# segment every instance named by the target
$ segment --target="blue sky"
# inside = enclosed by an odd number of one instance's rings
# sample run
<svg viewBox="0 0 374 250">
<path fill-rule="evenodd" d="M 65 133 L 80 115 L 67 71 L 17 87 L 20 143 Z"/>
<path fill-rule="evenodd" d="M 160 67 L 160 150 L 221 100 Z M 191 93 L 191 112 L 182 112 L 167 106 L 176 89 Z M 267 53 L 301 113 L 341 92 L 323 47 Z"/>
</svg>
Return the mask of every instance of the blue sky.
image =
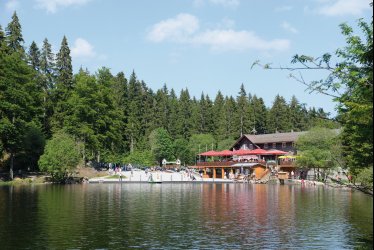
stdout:
<svg viewBox="0 0 374 250">
<path fill-rule="evenodd" d="M 138 78 L 145 81 L 154 91 L 166 84 L 178 92 L 187 87 L 192 95 L 200 98 L 202 92 L 209 95 L 213 100 L 220 89 L 224 95 L 237 96 L 242 82 L 245 86 L 247 91 L 265 99 L 266 106 L 271 106 L 275 96 L 279 94 L 290 100 L 292 95 L 296 95 L 300 102 L 305 103 L 309 106 L 321 107 L 335 115 L 334 104 L 329 97 L 316 94 L 309 94 L 305 87 L 288 77 L 289 72 L 264 70 L 258 67 L 251 70 L 252 63 L 257 60 L 275 65 L 288 66 L 293 55 L 300 54 L 319 56 L 326 52 L 332 52 L 346 44 L 338 26 L 345 21 L 354 27 L 358 18 L 371 19 L 372 11 L 369 5 L 370 0 L 198 0 L 35 0 L 0 0 L 0 23 L 4 28 L 10 20 L 12 14 L 15 9 L 21 21 L 25 41 L 27 46 L 34 40 L 38 45 L 47 37 L 56 51 L 59 49 L 62 37 L 67 36 L 72 53 L 74 70 L 82 66 L 93 72 L 103 66 L 110 68 L 113 74 L 123 70 L 128 77 L 134 69 Z M 323 72 L 306 72 L 303 77 L 307 80 L 315 80 L 323 78 Z"/>
</svg>

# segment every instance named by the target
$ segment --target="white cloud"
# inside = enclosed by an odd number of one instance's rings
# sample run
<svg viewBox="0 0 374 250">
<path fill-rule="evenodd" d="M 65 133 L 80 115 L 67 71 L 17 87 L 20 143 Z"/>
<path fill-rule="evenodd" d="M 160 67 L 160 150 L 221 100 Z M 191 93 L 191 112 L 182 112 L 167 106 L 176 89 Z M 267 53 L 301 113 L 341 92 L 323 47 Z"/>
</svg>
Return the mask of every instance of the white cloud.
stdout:
<svg viewBox="0 0 374 250">
<path fill-rule="evenodd" d="M 6 9 L 9 11 L 13 11 L 17 10 L 20 6 L 20 4 L 18 0 L 9 0 L 5 5 Z"/>
<path fill-rule="evenodd" d="M 256 50 L 264 51 L 273 50 L 280 51 L 288 49 L 290 47 L 290 43 L 288 40 L 280 39 L 276 39 L 269 41 L 261 38 L 254 33 L 249 31 L 220 30 L 210 30 L 197 35 L 191 39 L 191 43 L 199 45 L 205 45 L 209 46 L 212 50 L 217 51 L 233 51 Z"/>
<path fill-rule="evenodd" d="M 200 7 L 204 6 L 206 2 L 210 4 L 224 6 L 222 7 L 229 8 L 235 8 L 239 6 L 240 4 L 240 0 L 194 0 L 193 3 L 194 6 L 196 7 Z"/>
<path fill-rule="evenodd" d="M 287 31 L 295 34 L 298 33 L 298 30 L 291 25 L 291 24 L 286 21 L 284 21 L 281 25 L 282 28 Z"/>
<path fill-rule="evenodd" d="M 37 4 L 36 6 L 39 8 L 44 9 L 49 13 L 56 13 L 59 8 L 64 7 L 75 6 L 84 5 L 90 1 L 92 0 L 35 0 Z"/>
<path fill-rule="evenodd" d="M 94 50 L 94 48 L 89 42 L 82 38 L 77 38 L 79 39 L 76 39 L 73 46 L 71 50 L 72 57 L 77 58 L 83 58 L 85 59 L 92 58 L 96 57 L 96 53 Z"/>
<path fill-rule="evenodd" d="M 186 44 L 202 46 L 208 46 L 211 50 L 220 52 L 227 51 L 259 50 L 262 51 L 280 51 L 287 50 L 290 46 L 290 41 L 285 39 L 280 39 L 266 40 L 258 36 L 253 32 L 244 30 L 240 31 L 233 30 L 232 28 L 218 28 L 204 31 L 200 31 L 199 20 L 194 16 L 187 14 L 180 14 L 175 18 L 162 21 L 154 25 L 150 32 L 148 34 L 148 39 L 153 42 L 173 42 L 181 44 Z"/>
<path fill-rule="evenodd" d="M 148 35 L 148 39 L 154 42 L 161 42 L 166 40 L 177 41 L 182 41 L 187 39 L 189 35 L 193 34 L 195 32 L 199 29 L 199 21 L 196 17 L 189 14 L 180 14 L 175 18 L 169 19 L 158 23 L 154 25 L 152 29 Z"/>
<path fill-rule="evenodd" d="M 371 9 L 370 4 L 372 0 L 323 0 L 324 6 L 320 7 L 318 12 L 321 14 L 328 16 L 334 16 L 353 15 L 358 16 L 362 14 L 365 10 L 369 10 Z"/>
</svg>

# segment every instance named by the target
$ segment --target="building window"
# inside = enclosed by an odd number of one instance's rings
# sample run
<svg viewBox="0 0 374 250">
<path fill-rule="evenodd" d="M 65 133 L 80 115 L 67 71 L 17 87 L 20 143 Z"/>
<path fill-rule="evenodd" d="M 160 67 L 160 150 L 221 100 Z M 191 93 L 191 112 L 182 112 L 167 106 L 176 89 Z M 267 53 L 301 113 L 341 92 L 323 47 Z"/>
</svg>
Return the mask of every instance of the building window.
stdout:
<svg viewBox="0 0 374 250">
<path fill-rule="evenodd" d="M 264 145 L 264 149 L 268 149 L 268 144 L 266 142 Z"/>
<path fill-rule="evenodd" d="M 275 149 L 276 149 L 276 143 L 273 143 L 272 148 Z"/>
<path fill-rule="evenodd" d="M 287 143 L 286 142 L 282 142 L 282 147 L 283 149 L 287 147 Z"/>
<path fill-rule="evenodd" d="M 253 144 L 250 144 L 249 147 L 250 150 L 253 150 L 254 149 Z"/>
</svg>

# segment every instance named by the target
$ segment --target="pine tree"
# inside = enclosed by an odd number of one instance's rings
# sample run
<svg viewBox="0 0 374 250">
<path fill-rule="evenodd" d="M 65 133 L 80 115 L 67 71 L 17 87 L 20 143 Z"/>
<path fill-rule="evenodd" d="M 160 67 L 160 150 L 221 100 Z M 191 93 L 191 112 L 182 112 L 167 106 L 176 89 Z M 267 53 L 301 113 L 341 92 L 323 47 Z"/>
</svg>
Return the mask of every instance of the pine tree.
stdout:
<svg viewBox="0 0 374 250">
<path fill-rule="evenodd" d="M 255 94 L 251 100 L 251 108 L 253 112 L 254 121 L 254 125 L 251 134 L 265 134 L 267 131 L 267 123 L 268 111 L 266 107 L 262 98 L 258 98 Z"/>
<path fill-rule="evenodd" d="M 206 102 L 204 93 L 202 93 L 201 96 L 198 106 L 199 106 L 199 118 L 198 133 L 201 134 L 207 133 L 207 120 L 206 122 L 208 112 L 207 108 L 207 104 Z"/>
<path fill-rule="evenodd" d="M 302 105 L 300 105 L 298 100 L 297 100 L 296 96 L 292 96 L 292 98 L 289 106 L 290 110 L 290 119 L 291 127 L 293 131 L 302 131 L 306 130 L 307 124 L 305 124 L 304 116 L 302 108 Z"/>
<path fill-rule="evenodd" d="M 41 64 L 40 60 L 41 58 L 41 53 L 36 43 L 35 44 L 34 40 L 30 46 L 28 53 L 28 60 L 30 65 L 35 71 L 39 72 Z"/>
<path fill-rule="evenodd" d="M 241 135 L 248 133 L 251 131 L 250 124 L 254 122 L 251 121 L 251 118 L 249 104 L 249 99 L 246 92 L 244 85 L 245 84 L 242 84 L 240 90 L 239 95 L 237 98 L 236 127 L 240 134 Z"/>
<path fill-rule="evenodd" d="M 237 105 L 235 100 L 234 97 L 230 96 L 231 97 L 226 97 L 225 104 L 225 114 L 226 128 L 226 132 L 225 137 L 228 138 L 233 138 L 237 139 L 241 135 L 240 133 L 241 131 L 234 126 L 235 124 L 235 114 L 237 110 Z"/>
<path fill-rule="evenodd" d="M 67 97 L 69 93 L 73 88 L 73 77 L 72 60 L 70 54 L 70 49 L 68 45 L 67 39 L 64 35 L 59 52 L 57 55 L 56 65 L 57 67 L 57 82 L 56 87 L 59 94 L 59 96 L 62 100 Z"/>
<path fill-rule="evenodd" d="M 178 131 L 178 125 L 179 119 L 180 119 L 178 115 L 179 109 L 179 102 L 174 89 L 171 89 L 170 92 L 168 99 L 167 107 L 168 111 L 167 118 L 167 129 L 172 138 L 175 139 L 179 136 Z"/>
<path fill-rule="evenodd" d="M 41 81 L 40 83 L 42 87 L 43 91 L 43 128 L 45 132 L 49 136 L 51 136 L 51 119 L 53 115 L 53 108 L 54 104 L 53 102 L 52 95 L 54 91 L 54 86 L 56 78 L 55 71 L 55 58 L 52 52 L 52 48 L 48 41 L 48 39 L 44 39 L 43 44 L 40 55 L 40 67 Z"/>
<path fill-rule="evenodd" d="M 6 29 L 6 39 L 9 50 L 10 48 L 10 53 L 17 52 L 24 54 L 24 50 L 23 46 L 24 40 L 22 34 L 22 30 L 20 22 L 16 12 L 15 11 L 12 17 L 12 20 L 8 25 Z"/>
<path fill-rule="evenodd" d="M 192 108 L 190 96 L 188 89 L 181 91 L 179 102 L 179 107 L 178 114 L 179 118 L 178 125 L 178 134 L 183 138 L 188 140 L 191 135 L 192 128 L 191 121 L 191 114 Z"/>
<path fill-rule="evenodd" d="M 127 122 L 126 110 L 128 110 L 129 101 L 128 98 L 128 81 L 123 72 L 119 72 L 114 79 L 113 92 L 113 97 L 114 103 L 116 107 L 121 113 L 122 119 L 121 124 L 122 122 L 121 126 L 125 127 L 125 126 Z M 125 133 L 123 136 L 123 140 L 120 146 L 122 150 L 122 152 L 128 152 L 129 150 L 129 144 L 125 137 Z M 125 128 L 122 130 L 125 131 Z"/>
<path fill-rule="evenodd" d="M 6 48 L 6 39 L 5 34 L 3 30 L 1 24 L 0 26 L 0 50 L 5 52 Z"/>
<path fill-rule="evenodd" d="M 191 99 L 190 102 L 191 114 L 189 119 L 191 124 L 190 125 L 190 134 L 192 135 L 201 133 L 200 130 L 201 129 L 200 122 L 201 117 L 200 110 L 200 101 L 195 98 L 197 97 L 192 97 L 192 101 Z"/>
<path fill-rule="evenodd" d="M 0 100 L 0 143 L 5 151 L 9 153 L 10 157 L 10 178 L 13 179 L 13 173 L 14 159 L 22 149 L 22 141 L 27 129 L 27 124 L 33 120 L 34 118 L 39 116 L 39 104 L 38 100 L 39 96 L 34 79 L 34 73 L 24 60 L 23 56 L 20 53 L 16 52 L 9 55 L 0 50 L 0 87 L 1 91 Z"/>
<path fill-rule="evenodd" d="M 129 104 L 128 110 L 126 115 L 128 118 L 128 122 L 126 127 L 126 131 L 127 137 L 130 143 L 130 151 L 131 153 L 135 151 L 137 144 L 141 138 L 141 122 L 142 100 L 142 87 L 140 83 L 137 79 L 135 72 L 133 71 L 130 77 L 129 82 L 129 90 L 128 94 Z"/>
<path fill-rule="evenodd" d="M 223 95 L 222 95 L 221 91 L 219 91 L 215 99 L 213 108 L 214 122 L 214 134 L 216 139 L 217 137 L 217 141 L 225 140 L 226 131 L 225 110 L 225 100 Z"/>
<path fill-rule="evenodd" d="M 70 54 L 70 49 L 68 45 L 67 39 L 64 35 L 59 52 L 57 55 L 56 66 L 56 71 L 57 75 L 56 80 L 56 84 L 54 90 L 54 99 L 55 103 L 54 118 L 54 126 L 57 128 L 62 128 L 64 120 L 64 114 L 67 108 L 66 106 L 66 102 L 70 95 L 73 89 L 73 77 L 72 60 Z"/>
<path fill-rule="evenodd" d="M 268 125 L 268 132 L 272 133 L 279 132 L 290 132 L 291 128 L 291 124 L 289 114 L 289 108 L 284 98 L 279 95 L 278 94 L 275 98 L 273 105 L 269 112 Z"/>
<path fill-rule="evenodd" d="M 169 111 L 168 100 L 168 90 L 166 85 L 164 85 L 162 89 L 159 89 L 155 95 L 154 103 L 153 108 L 154 106 L 154 114 L 155 118 L 154 122 L 156 128 L 161 128 L 168 129 L 168 115 Z"/>
<path fill-rule="evenodd" d="M 53 89 L 56 76 L 55 75 L 56 68 L 55 57 L 52 51 L 52 48 L 47 38 L 43 40 L 43 46 L 41 52 L 40 65 L 41 71 L 45 79 L 44 78 L 45 84 L 44 89 L 47 91 Z"/>
</svg>

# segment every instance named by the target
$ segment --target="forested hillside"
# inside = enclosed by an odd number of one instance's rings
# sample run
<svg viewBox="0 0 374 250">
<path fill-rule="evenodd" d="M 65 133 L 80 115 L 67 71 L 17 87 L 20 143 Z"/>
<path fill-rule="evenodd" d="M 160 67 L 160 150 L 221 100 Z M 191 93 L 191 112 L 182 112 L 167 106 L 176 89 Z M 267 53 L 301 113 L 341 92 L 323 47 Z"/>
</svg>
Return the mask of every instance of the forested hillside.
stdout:
<svg viewBox="0 0 374 250">
<path fill-rule="evenodd" d="M 128 76 L 121 72 L 112 72 L 107 68 L 103 67 L 96 72 L 91 72 L 83 68 L 74 73 L 67 37 L 63 37 L 57 54 L 53 54 L 51 45 L 46 38 L 42 43 L 42 48 L 38 48 L 39 41 L 26 44 L 22 34 L 22 27 L 15 12 L 11 20 L 4 30 L 0 25 L 0 152 L 2 152 L 2 166 L 37 169 L 37 162 L 44 149 L 45 142 L 58 132 L 63 131 L 71 136 L 75 142 L 83 161 L 121 161 L 144 157 L 152 159 L 153 139 L 152 132 L 166 131 L 172 145 L 169 158 L 180 158 L 186 163 L 194 161 L 195 154 L 208 148 L 226 148 L 242 134 L 251 133 L 265 133 L 297 131 L 303 131 L 317 125 L 336 127 L 337 124 L 326 119 L 328 115 L 321 109 L 309 108 L 294 96 L 290 101 L 281 96 L 275 96 L 272 107 L 267 107 L 262 98 L 247 92 L 243 84 L 237 96 L 227 96 L 219 91 L 216 96 L 211 97 L 203 93 L 198 97 L 191 96 L 188 89 L 184 89 L 179 93 L 165 85 L 161 90 L 151 90 L 145 82 L 139 79 L 135 72 Z"/>
</svg>

